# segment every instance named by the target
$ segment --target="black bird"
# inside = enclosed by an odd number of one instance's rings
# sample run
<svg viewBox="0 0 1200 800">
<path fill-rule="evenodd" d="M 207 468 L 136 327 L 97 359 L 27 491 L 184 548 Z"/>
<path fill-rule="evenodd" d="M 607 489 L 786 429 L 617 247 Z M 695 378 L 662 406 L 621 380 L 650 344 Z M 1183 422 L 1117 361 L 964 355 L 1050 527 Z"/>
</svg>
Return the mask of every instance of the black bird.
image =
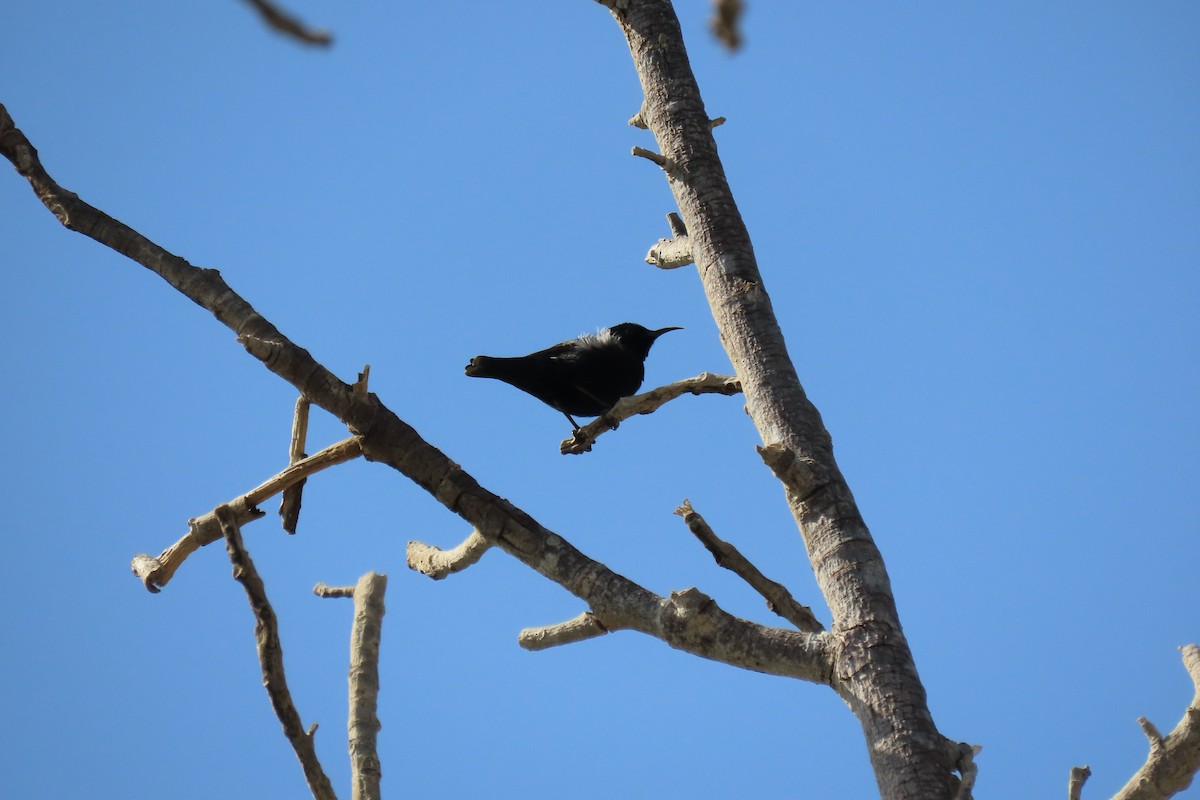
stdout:
<svg viewBox="0 0 1200 800">
<path fill-rule="evenodd" d="M 674 327 L 650 330 L 638 324 L 625 322 L 521 357 L 500 357 L 478 356 L 472 358 L 465 370 L 466 376 L 498 379 L 532 395 L 565 415 L 576 431 L 580 427 L 572 416 L 599 416 L 613 407 L 620 398 L 634 394 L 642 384 L 644 377 L 644 362 L 655 340 L 664 333 L 682 328 Z"/>
</svg>

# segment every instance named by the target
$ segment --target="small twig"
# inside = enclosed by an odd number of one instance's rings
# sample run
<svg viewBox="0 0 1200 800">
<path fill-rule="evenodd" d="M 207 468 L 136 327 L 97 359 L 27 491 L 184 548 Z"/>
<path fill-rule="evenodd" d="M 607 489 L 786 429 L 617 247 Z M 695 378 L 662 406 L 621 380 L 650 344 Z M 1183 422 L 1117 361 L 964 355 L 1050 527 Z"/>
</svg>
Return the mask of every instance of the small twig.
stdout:
<svg viewBox="0 0 1200 800">
<path fill-rule="evenodd" d="M 263 682 L 271 703 L 300 762 L 311 792 L 317 800 L 337 800 L 332 787 L 317 758 L 313 738 L 304 728 L 287 686 L 276 616 L 268 600 L 262 580 L 243 544 L 235 511 L 226 505 L 221 505 L 213 512 L 221 531 L 233 569 L 233 577 L 243 586 L 256 620 L 255 635 Z"/>
<path fill-rule="evenodd" d="M 571 620 L 553 625 L 534 628 L 527 628 L 521 631 L 518 637 L 518 644 L 526 650 L 537 651 L 598 637 L 609 633 L 612 629 L 604 625 L 596 615 L 588 611 Z"/>
<path fill-rule="evenodd" d="M 352 769 L 352 800 L 380 800 L 381 765 L 377 749 L 377 734 L 381 726 L 377 714 L 377 703 L 379 688 L 379 654 L 387 579 L 385 575 L 369 572 L 360 578 L 355 587 L 330 587 L 319 583 L 313 590 L 321 597 L 353 597 L 355 610 L 351 638 L 349 682 L 350 709 L 348 722 L 349 746 Z"/>
<path fill-rule="evenodd" d="M 728 120 L 723 116 L 720 116 L 710 119 L 709 124 L 711 129 L 718 127 L 725 124 Z"/>
<path fill-rule="evenodd" d="M 294 464 L 304 459 L 309 418 L 310 404 L 306 397 L 301 396 L 297 400 L 294 411 L 294 417 L 289 449 L 289 464 Z M 291 535 L 296 532 L 302 500 L 302 494 L 306 479 L 284 489 L 279 510 L 283 529 Z"/>
<path fill-rule="evenodd" d="M 730 51 L 736 51 L 742 45 L 743 41 L 740 29 L 741 18 L 744 12 L 744 3 L 740 0 L 714 0 L 713 16 L 710 21 L 710 26 L 717 39 Z"/>
<path fill-rule="evenodd" d="M 312 591 L 316 596 L 324 598 L 345 598 L 354 596 L 355 586 L 332 587 L 319 581 L 314 587 Z"/>
<path fill-rule="evenodd" d="M 248 3 L 257 9 L 266 24 L 270 27 L 304 44 L 327 46 L 331 44 L 333 39 L 331 33 L 325 30 L 309 28 L 295 16 L 285 11 L 268 0 L 247 0 Z"/>
<path fill-rule="evenodd" d="M 1070 773 L 1068 791 L 1068 800 L 1081 800 L 1081 793 L 1084 785 L 1092 773 L 1089 766 L 1086 765 L 1081 767 L 1077 766 L 1071 768 Z"/>
<path fill-rule="evenodd" d="M 634 416 L 652 413 L 666 403 L 686 394 L 696 395 L 711 393 L 729 395 L 740 393 L 741 385 L 735 377 L 703 373 L 695 377 L 686 379 L 657 388 L 645 393 L 624 398 L 606 413 L 575 431 L 572 438 L 561 441 L 560 450 L 562 454 L 581 454 L 589 451 L 599 436 L 608 431 L 616 429 L 621 422 Z"/>
<path fill-rule="evenodd" d="M 1164 737 L 1153 724 L 1143 717 L 1138 720 L 1150 743 L 1149 754 L 1145 763 L 1121 790 L 1113 796 L 1113 800 L 1156 800 L 1169 797 L 1187 788 L 1200 768 L 1200 647 L 1190 644 L 1180 648 L 1184 665 L 1194 685 L 1194 695 L 1180 722 Z"/>
<path fill-rule="evenodd" d="M 358 437 L 351 437 L 328 447 L 309 457 L 288 467 L 249 492 L 225 504 L 234 511 L 239 526 L 265 515 L 256 507 L 275 494 L 319 471 L 353 459 L 362 454 Z M 136 554 L 131 561 L 132 572 L 139 577 L 149 591 L 156 592 L 167 584 L 184 561 L 196 550 L 221 538 L 222 533 L 213 511 L 189 521 L 189 532 L 177 542 L 166 549 L 157 558 L 146 554 Z"/>
<path fill-rule="evenodd" d="M 361 372 L 358 374 L 357 379 L 352 388 L 354 395 L 359 398 L 365 398 L 368 393 L 369 378 L 371 369 L 370 364 L 366 364 Z"/>
<path fill-rule="evenodd" d="M 674 169 L 674 163 L 667 157 L 653 151 L 635 145 L 632 149 L 632 155 L 644 158 L 653 162 L 659 166 L 665 171 L 669 172 Z"/>
<path fill-rule="evenodd" d="M 809 608 L 797 602 L 786 587 L 766 577 L 733 545 L 719 538 L 700 514 L 696 512 L 687 499 L 673 512 L 682 517 L 689 529 L 713 556 L 718 566 L 728 569 L 739 576 L 766 600 L 769 609 L 790 622 L 800 630 L 813 633 L 823 631 L 823 627 Z"/>
<path fill-rule="evenodd" d="M 408 567 L 437 580 L 467 568 L 477 562 L 492 545 L 478 531 L 474 531 L 458 546 L 448 551 L 415 540 L 408 543 L 406 553 Z"/>
</svg>

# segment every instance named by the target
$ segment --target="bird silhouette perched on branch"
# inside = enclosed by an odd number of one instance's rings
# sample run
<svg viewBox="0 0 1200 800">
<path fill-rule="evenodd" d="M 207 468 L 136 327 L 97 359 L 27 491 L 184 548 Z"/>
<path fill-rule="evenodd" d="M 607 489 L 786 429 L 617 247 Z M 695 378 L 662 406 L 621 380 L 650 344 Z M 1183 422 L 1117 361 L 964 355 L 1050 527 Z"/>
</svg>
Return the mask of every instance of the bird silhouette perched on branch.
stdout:
<svg viewBox="0 0 1200 800">
<path fill-rule="evenodd" d="M 464 369 L 467 376 L 498 379 L 532 395 L 565 415 L 576 432 L 580 427 L 573 416 L 598 416 L 608 411 L 622 398 L 636 393 L 644 380 L 644 362 L 655 340 L 664 333 L 682 328 L 673 327 L 651 330 L 637 324 L 626 322 L 519 357 L 475 356 Z"/>
</svg>

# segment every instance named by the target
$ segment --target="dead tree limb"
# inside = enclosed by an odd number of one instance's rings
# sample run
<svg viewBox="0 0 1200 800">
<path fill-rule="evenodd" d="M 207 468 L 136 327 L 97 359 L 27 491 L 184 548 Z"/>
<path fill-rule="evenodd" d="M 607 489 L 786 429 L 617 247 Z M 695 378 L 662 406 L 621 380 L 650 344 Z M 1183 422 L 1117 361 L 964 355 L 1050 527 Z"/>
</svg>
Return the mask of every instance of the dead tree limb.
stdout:
<svg viewBox="0 0 1200 800">
<path fill-rule="evenodd" d="M 377 748 L 377 734 L 380 728 L 377 710 L 379 687 L 379 656 L 387 579 L 385 575 L 369 572 L 362 576 L 355 587 L 330 588 L 321 583 L 313 590 L 321 597 L 350 597 L 354 599 L 354 618 L 350 642 L 348 737 L 352 771 L 352 800 L 380 800 L 381 766 Z"/>
<path fill-rule="evenodd" d="M 317 757 L 313 740 L 315 726 L 306 732 L 290 694 L 285 676 L 281 643 L 275 614 L 268 600 L 263 583 L 243 545 L 235 512 L 227 504 L 215 508 L 214 515 L 223 536 L 233 569 L 233 576 L 243 586 L 255 617 L 255 635 L 263 682 L 274 710 L 300 762 L 311 792 L 316 800 L 337 800 L 331 784 Z"/>
<path fill-rule="evenodd" d="M 712 555 L 718 565 L 733 572 L 740 577 L 766 600 L 768 608 L 803 631 L 818 632 L 825 629 L 808 607 L 797 602 L 786 587 L 768 578 L 734 546 L 718 537 L 701 515 L 696 512 L 688 500 L 684 500 L 674 513 L 681 516 L 691 532 Z"/>
<path fill-rule="evenodd" d="M 34 149 L 0 104 L 0 151 L 30 183 L 38 197 L 65 226 L 90 237 L 149 269 L 231 329 L 248 352 L 318 406 L 335 416 L 356 436 L 366 458 L 395 468 L 468 523 L 484 538 L 586 602 L 591 610 L 614 626 L 640 631 L 683 651 L 755 671 L 822 683 L 836 682 L 830 659 L 831 637 L 762 626 L 730 615 L 710 600 L 696 604 L 691 590 L 663 598 L 591 559 L 511 503 L 482 488 L 476 480 L 386 407 L 374 393 L 357 392 L 280 332 L 227 284 L 216 269 L 197 268 L 59 186 L 46 172 Z"/>
<path fill-rule="evenodd" d="M 1180 648 L 1184 666 L 1193 682 L 1194 694 L 1182 717 L 1173 730 L 1164 737 L 1145 716 L 1138 720 L 1149 742 L 1149 753 L 1145 763 L 1119 792 L 1113 796 L 1113 800 L 1164 800 L 1188 788 L 1200 766 L 1200 648 L 1193 643 Z"/>
<path fill-rule="evenodd" d="M 357 437 L 352 437 L 327 447 L 312 456 L 291 465 L 257 487 L 225 504 L 234 514 L 239 527 L 265 515 L 257 506 L 271 497 L 304 480 L 310 475 L 327 468 L 353 459 L 363 454 Z M 214 511 L 188 521 L 190 531 L 156 557 L 145 554 L 134 555 L 131 564 L 133 573 L 141 579 L 148 590 L 156 593 L 169 582 L 182 563 L 196 550 L 221 538 L 222 533 Z"/>
</svg>

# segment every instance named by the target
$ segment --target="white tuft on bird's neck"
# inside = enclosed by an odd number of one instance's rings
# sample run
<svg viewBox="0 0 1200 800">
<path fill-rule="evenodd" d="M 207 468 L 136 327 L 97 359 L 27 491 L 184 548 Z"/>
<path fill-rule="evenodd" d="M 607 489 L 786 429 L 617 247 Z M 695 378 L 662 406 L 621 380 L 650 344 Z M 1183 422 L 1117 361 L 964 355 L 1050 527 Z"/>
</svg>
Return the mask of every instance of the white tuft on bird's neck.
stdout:
<svg viewBox="0 0 1200 800">
<path fill-rule="evenodd" d="M 615 336 L 609 328 L 601 328 L 595 333 L 585 333 L 580 335 L 577 340 L 581 349 L 592 349 L 612 344 L 621 344 L 620 340 Z"/>
</svg>

